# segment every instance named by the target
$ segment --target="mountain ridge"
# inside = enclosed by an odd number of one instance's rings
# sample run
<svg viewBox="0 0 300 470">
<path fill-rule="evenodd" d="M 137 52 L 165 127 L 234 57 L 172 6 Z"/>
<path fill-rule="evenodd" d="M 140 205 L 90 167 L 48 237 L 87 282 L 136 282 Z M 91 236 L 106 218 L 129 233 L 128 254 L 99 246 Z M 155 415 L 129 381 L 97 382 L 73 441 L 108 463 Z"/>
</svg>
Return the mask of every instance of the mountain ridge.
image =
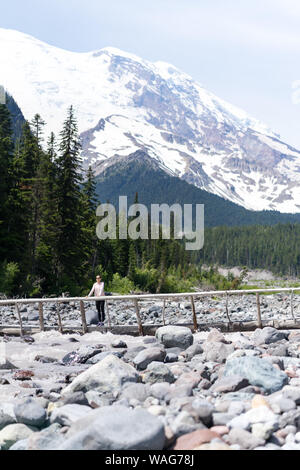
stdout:
<svg viewBox="0 0 300 470">
<path fill-rule="evenodd" d="M 117 155 L 127 156 L 141 149 L 159 163 L 162 169 L 204 190 L 252 210 L 264 209 L 295 213 L 300 212 L 300 152 L 284 142 L 266 126 L 206 90 L 188 75 L 169 64 L 162 62 L 151 63 L 134 55 L 110 47 L 86 53 L 75 53 L 50 46 L 30 36 L 11 30 L 0 29 L 0 82 L 15 98 L 27 119 L 31 119 L 37 111 L 47 121 L 49 130 L 59 131 L 67 107 L 72 104 L 77 111 L 83 144 L 82 155 L 85 168 L 90 164 L 97 170 L 103 161 L 107 161 Z"/>
</svg>

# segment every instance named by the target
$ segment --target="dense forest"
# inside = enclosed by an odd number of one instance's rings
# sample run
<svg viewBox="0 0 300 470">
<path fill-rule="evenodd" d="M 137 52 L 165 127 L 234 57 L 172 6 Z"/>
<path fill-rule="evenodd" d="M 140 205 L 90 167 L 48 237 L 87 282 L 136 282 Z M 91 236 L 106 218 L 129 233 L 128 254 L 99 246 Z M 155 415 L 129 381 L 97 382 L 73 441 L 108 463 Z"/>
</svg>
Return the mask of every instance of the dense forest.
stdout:
<svg viewBox="0 0 300 470">
<path fill-rule="evenodd" d="M 274 226 L 264 226 L 228 227 L 224 226 L 207 229 L 205 233 L 205 241 L 203 250 L 197 253 L 197 260 L 200 264 L 213 265 L 217 264 L 229 267 L 238 266 L 246 266 L 251 269 L 261 268 L 269 270 L 278 275 L 285 276 L 300 277 L 300 224 L 278 224 Z"/>
<path fill-rule="evenodd" d="M 9 99 L 7 105 L 0 106 L 0 293 L 10 296 L 25 296 L 60 295 L 65 292 L 74 295 L 86 295 L 96 274 L 100 273 L 105 281 L 107 291 L 126 293 L 131 291 L 146 292 L 176 292 L 189 291 L 196 287 L 223 289 L 238 288 L 244 276 L 238 279 L 221 277 L 213 267 L 204 272 L 202 265 L 246 266 L 250 268 L 267 268 L 279 274 L 298 276 L 300 269 L 300 249 L 299 245 L 300 225 L 291 223 L 268 226 L 231 227 L 225 226 L 206 229 L 204 249 L 199 252 L 188 252 L 180 240 L 150 240 L 113 239 L 99 240 L 96 235 L 96 226 L 99 220 L 96 216 L 96 208 L 100 202 L 109 200 L 106 181 L 96 180 L 90 167 L 85 175 L 81 166 L 79 137 L 76 120 L 72 106 L 68 111 L 63 127 L 57 138 L 52 132 L 46 143 L 44 137 L 45 124 L 40 115 L 36 115 L 30 123 L 25 120 L 13 100 Z M 152 175 L 149 167 L 150 179 L 162 185 L 161 174 Z M 257 214 L 258 219 L 266 216 L 272 222 L 271 214 Z M 131 202 L 137 202 L 139 196 L 135 191 Z M 121 184 L 116 190 L 117 195 L 123 194 Z M 222 213 L 216 203 L 215 212 Z M 231 220 L 238 220 L 236 212 Z M 248 220 L 245 213 L 244 224 Z M 173 187 L 168 179 L 169 188 Z"/>
<path fill-rule="evenodd" d="M 196 266 L 191 263 L 191 257 L 178 240 L 99 240 L 96 235 L 96 208 L 99 203 L 96 196 L 93 173 L 90 168 L 83 178 L 80 156 L 80 144 L 75 116 L 71 106 L 58 139 L 52 133 L 46 144 L 43 137 L 45 124 L 40 116 L 36 115 L 31 123 L 24 122 L 21 135 L 16 141 L 10 112 L 7 106 L 0 104 L 0 265 L 0 292 L 9 295 L 36 296 L 66 292 L 72 295 L 86 294 L 97 272 L 105 279 L 107 288 L 121 293 L 136 289 L 153 292 L 164 292 L 190 289 L 201 277 Z"/>
</svg>

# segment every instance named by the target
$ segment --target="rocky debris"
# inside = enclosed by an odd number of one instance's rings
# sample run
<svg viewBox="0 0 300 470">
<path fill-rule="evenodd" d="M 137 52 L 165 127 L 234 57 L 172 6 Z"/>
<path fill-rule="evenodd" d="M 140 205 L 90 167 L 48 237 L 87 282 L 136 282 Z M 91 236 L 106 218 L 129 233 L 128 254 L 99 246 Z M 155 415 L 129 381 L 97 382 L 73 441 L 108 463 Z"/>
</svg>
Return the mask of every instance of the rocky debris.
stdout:
<svg viewBox="0 0 300 470">
<path fill-rule="evenodd" d="M 167 348 L 177 347 L 179 348 L 186 349 L 193 344 L 193 335 L 190 329 L 185 327 L 169 326 L 159 328 L 156 332 L 156 336 L 157 340 L 161 343 Z"/>
<path fill-rule="evenodd" d="M 188 337 L 192 335 L 193 340 L 182 340 L 181 332 L 174 342 L 164 344 L 159 338 L 124 336 L 94 331 L 85 335 L 61 333 L 50 331 L 33 334 L 34 342 L 25 344 L 20 338 L 10 337 L 6 344 L 6 356 L 18 369 L 1 371 L 1 378 L 8 381 L 7 385 L 0 385 L 0 432 L 13 425 L 24 425 L 30 435 L 21 435 L 15 443 L 9 445 L 12 450 L 74 448 L 128 448 L 172 449 L 183 438 L 190 440 L 191 433 L 198 433 L 198 441 L 186 444 L 188 448 L 203 450 L 254 449 L 275 450 L 299 447 L 300 413 L 300 360 L 298 334 L 284 330 L 284 337 L 269 343 L 266 334 L 262 344 L 255 344 L 252 333 L 221 333 L 216 329 L 192 334 L 189 328 L 183 328 Z M 109 418 L 114 409 L 121 409 L 123 420 L 141 421 L 139 431 L 116 430 L 117 417 L 112 417 L 109 441 L 103 440 L 101 426 L 109 427 Z M 16 380 L 13 375 L 29 371 L 29 380 Z M 157 444 L 158 429 L 163 430 L 163 443 Z M 73 309 L 66 304 L 61 313 L 71 314 Z M 150 435 L 144 425 L 150 419 L 155 419 L 149 427 Z M 175 338 L 181 327 L 176 326 L 171 328 Z M 274 340 L 276 334 L 273 330 L 267 334 Z M 125 433 L 130 437 L 130 444 L 125 439 Z M 15 414 L 14 408 L 20 405 L 20 410 Z M 137 412 L 146 413 L 146 420 Z M 23 407 L 28 399 L 30 406 Z M 42 418 L 38 421 L 38 412 Z M 147 318 L 154 314 L 154 309 Z"/>
<path fill-rule="evenodd" d="M 274 366 L 264 359 L 253 357 L 242 357 L 228 360 L 224 370 L 224 376 L 238 375 L 247 379 L 250 384 L 260 387 L 267 393 L 272 393 L 283 388 L 284 385 L 288 382 L 288 378 L 286 374 L 278 370 Z"/>
<path fill-rule="evenodd" d="M 164 427 L 158 418 L 143 410 L 131 410 L 125 407 L 118 406 L 112 407 L 105 407 L 93 411 L 83 418 L 75 422 L 66 435 L 66 439 L 63 444 L 58 447 L 59 450 L 145 450 L 159 450 L 163 449 L 165 441 L 165 436 Z"/>
</svg>

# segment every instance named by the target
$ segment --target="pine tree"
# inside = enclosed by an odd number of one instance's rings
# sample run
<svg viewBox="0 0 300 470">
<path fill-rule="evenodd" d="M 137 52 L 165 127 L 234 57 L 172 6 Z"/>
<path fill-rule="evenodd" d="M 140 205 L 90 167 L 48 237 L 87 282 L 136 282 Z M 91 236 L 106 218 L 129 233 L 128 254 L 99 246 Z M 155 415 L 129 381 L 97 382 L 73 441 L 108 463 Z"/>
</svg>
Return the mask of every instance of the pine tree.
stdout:
<svg viewBox="0 0 300 470">
<path fill-rule="evenodd" d="M 71 291 L 75 290 L 81 282 L 80 279 L 83 274 L 82 264 L 85 257 L 84 246 L 84 238 L 82 232 L 83 207 L 80 186 L 82 179 L 80 172 L 81 168 L 81 164 L 79 156 L 80 148 L 80 143 L 78 135 L 77 123 L 74 114 L 72 105 L 68 111 L 68 116 L 64 123 L 60 136 L 59 155 L 57 160 L 58 168 L 58 214 L 59 218 L 58 237 L 58 245 L 57 249 L 58 257 L 58 270 L 59 284 L 64 290 L 69 286 Z"/>
<path fill-rule="evenodd" d="M 0 260 L 2 262 L 12 248 L 9 239 L 9 224 L 8 220 L 10 216 L 10 208 L 8 207 L 9 201 L 9 195 L 12 183 L 11 178 L 11 172 L 13 151 L 12 134 L 11 120 L 9 111 L 5 105 L 0 105 Z"/>
</svg>

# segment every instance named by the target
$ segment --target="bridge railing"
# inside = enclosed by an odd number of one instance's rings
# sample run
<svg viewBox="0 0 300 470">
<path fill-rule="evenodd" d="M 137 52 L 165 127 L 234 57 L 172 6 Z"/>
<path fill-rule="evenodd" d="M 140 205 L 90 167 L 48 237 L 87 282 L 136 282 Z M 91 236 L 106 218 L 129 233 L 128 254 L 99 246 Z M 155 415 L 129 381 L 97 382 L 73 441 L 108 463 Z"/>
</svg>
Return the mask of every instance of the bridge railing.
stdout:
<svg viewBox="0 0 300 470">
<path fill-rule="evenodd" d="M 294 313 L 294 303 L 293 301 L 295 293 L 300 293 L 300 287 L 294 288 L 284 288 L 237 290 L 213 291 L 208 291 L 184 293 L 152 294 L 130 295 L 116 295 L 101 297 L 72 297 L 16 299 L 10 299 L 0 300 L 0 306 L 14 305 L 20 326 L 20 333 L 23 337 L 23 324 L 20 311 L 20 304 L 38 304 L 39 312 L 39 320 L 40 332 L 45 330 L 43 305 L 46 303 L 56 303 L 57 307 L 58 329 L 62 332 L 63 328 L 60 310 L 60 304 L 74 302 L 79 302 L 81 316 L 82 332 L 84 334 L 88 332 L 84 302 L 88 301 L 105 300 L 107 309 L 108 323 L 108 328 L 111 328 L 111 321 L 109 311 L 109 304 L 118 301 L 124 300 L 133 301 L 140 336 L 144 334 L 143 329 L 139 306 L 139 301 L 146 300 L 163 300 L 162 317 L 163 323 L 165 326 L 165 315 L 166 301 L 181 299 L 189 299 L 191 306 L 193 327 L 194 331 L 198 331 L 198 325 L 195 304 L 195 299 L 203 297 L 211 297 L 226 296 L 226 314 L 228 322 L 231 323 L 229 311 L 229 297 L 233 295 L 242 295 L 255 294 L 257 307 L 257 327 L 262 329 L 262 324 L 260 300 L 260 295 L 267 294 L 285 293 L 290 294 L 291 300 L 291 314 L 295 325 L 298 325 Z"/>
</svg>

